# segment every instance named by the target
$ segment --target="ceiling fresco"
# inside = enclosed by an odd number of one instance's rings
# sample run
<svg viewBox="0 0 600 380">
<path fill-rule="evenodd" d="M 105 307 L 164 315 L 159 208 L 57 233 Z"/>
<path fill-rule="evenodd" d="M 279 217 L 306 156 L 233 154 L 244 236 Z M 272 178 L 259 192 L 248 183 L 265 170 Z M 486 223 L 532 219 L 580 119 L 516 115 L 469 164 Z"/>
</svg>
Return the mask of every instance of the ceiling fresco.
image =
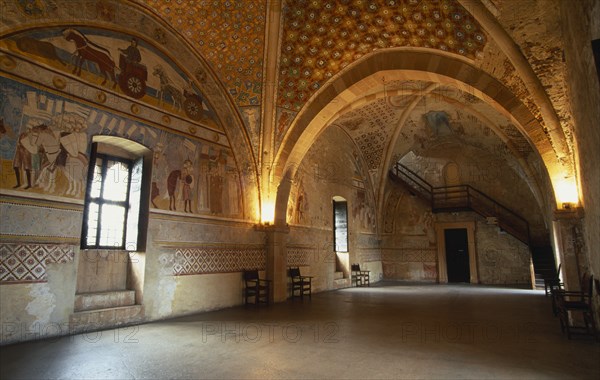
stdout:
<svg viewBox="0 0 600 380">
<path fill-rule="evenodd" d="M 403 114 L 416 97 L 421 97 L 412 110 L 410 116 L 402 127 L 395 149 L 396 153 L 410 149 L 425 149 L 431 144 L 439 143 L 441 139 L 459 139 L 466 144 L 476 146 L 485 146 L 488 150 L 512 154 L 526 158 L 533 152 L 531 145 L 518 129 L 494 108 L 473 95 L 450 86 L 440 86 L 427 94 L 423 91 L 432 83 L 420 81 L 391 81 L 382 85 L 386 89 L 402 95 L 389 96 L 359 105 L 344 113 L 331 124 L 342 126 L 359 148 L 370 171 L 377 169 L 382 165 L 390 139 L 398 125 Z M 491 130 L 490 126 L 496 126 L 496 131 Z"/>
<path fill-rule="evenodd" d="M 259 105 L 261 101 L 265 28 L 266 2 L 257 0 L 216 0 L 212 1 L 202 0 L 171 1 L 157 0 L 145 0 L 143 1 L 183 35 L 202 55 L 211 65 L 226 88 L 229 94 L 238 106 L 246 106 Z"/>
<path fill-rule="evenodd" d="M 480 26 L 463 7 L 455 1 L 445 0 L 351 0 L 323 1 L 295 0 L 285 2 L 283 24 L 277 105 L 286 109 L 299 111 L 310 97 L 328 80 L 351 63 L 375 50 L 399 47 L 414 47 L 438 49 L 473 59 L 482 55 L 487 39 Z"/>
<path fill-rule="evenodd" d="M 413 122 L 429 111 L 446 112 L 450 127 L 461 117 L 479 119 L 485 126 L 491 123 L 513 153 L 524 159 L 537 151 L 557 166 L 550 175 L 557 178 L 568 172 L 569 158 L 562 155 L 563 125 L 568 138 L 569 110 L 564 91 L 560 30 L 554 28 L 559 13 L 547 8 L 542 0 L 523 1 L 483 0 L 476 3 L 487 9 L 516 45 L 510 52 L 525 56 L 532 72 L 513 64 L 511 56 L 500 45 L 502 34 L 486 31 L 474 18 L 457 0 L 283 0 L 279 3 L 266 0 L 142 0 L 122 1 L 104 0 L 80 2 L 0 0 L 4 6 L 4 15 L 0 19 L 11 21 L 8 30 L 24 28 L 25 22 L 56 28 L 65 22 L 74 23 L 73 3 L 80 6 L 79 30 L 94 42 L 103 43 L 89 29 L 113 30 L 119 38 L 110 49 L 125 49 L 129 43 L 126 34 L 138 35 L 144 65 L 148 63 L 148 91 L 139 93 L 142 98 L 191 124 L 205 124 L 208 129 L 236 142 L 235 146 L 249 148 L 244 161 L 256 160 L 258 167 L 265 152 L 285 157 L 313 110 L 326 109 L 315 95 L 329 83 L 337 85 L 325 88 L 334 95 L 352 86 L 349 74 L 367 77 L 371 57 L 378 51 L 426 52 L 461 63 L 461 77 L 477 81 L 480 71 L 496 79 L 518 100 L 527 106 L 534 119 L 524 138 L 522 127 L 498 116 L 497 110 L 504 102 L 488 104 L 469 93 L 443 86 L 449 82 L 428 75 L 424 81 L 409 80 L 376 84 L 371 88 L 376 100 L 366 100 L 361 91 L 356 92 L 355 102 L 332 123 L 339 125 L 352 137 L 371 172 L 381 169 L 389 142 L 404 110 L 433 82 L 439 82 L 430 95 L 423 96 L 418 105 L 423 112 Z M 158 96 L 165 83 L 155 69 L 158 60 L 146 52 L 155 41 L 174 58 L 187 75 L 174 71 L 166 73 L 181 90 L 181 102 L 170 96 Z M 195 75 L 195 94 L 203 98 L 202 120 L 186 111 L 184 88 Z M 74 51 L 64 38 L 57 35 L 53 39 L 30 36 L 38 42 L 48 42 L 68 53 Z M 265 74 L 275 88 L 269 103 L 274 105 L 273 118 L 263 103 Z M 534 18 L 524 12 L 531 2 L 542 17 Z M 268 25 L 267 20 L 280 12 L 281 25 Z M 555 105 L 558 124 L 553 121 L 554 109 L 546 108 L 546 117 L 541 112 L 543 105 Z M 13 51 L 32 54 L 29 48 L 21 49 L 14 38 Z M 64 71 L 52 57 L 43 57 L 55 69 Z M 265 56 L 276 57 L 276 64 L 266 68 Z M 279 41 L 270 45 L 269 33 L 277 33 Z M 116 94 L 126 93 L 127 87 L 117 84 Z M 100 75 L 93 75 L 91 79 L 103 86 Z M 84 76 L 96 74 L 84 67 Z M 180 131 L 197 135 L 182 127 Z M 199 137 L 211 141 L 209 134 Z M 343 98 L 347 105 L 354 100 Z M 191 52 L 183 58 L 183 50 Z M 354 71 L 345 71 L 352 64 Z M 551 41 L 546 46 L 546 34 Z"/>
<path fill-rule="evenodd" d="M 433 91 L 434 96 L 438 95 L 445 98 L 462 104 L 481 115 L 484 115 L 493 125 L 497 126 L 498 130 L 510 144 L 515 154 L 526 157 L 533 153 L 533 148 L 523 134 L 514 124 L 508 121 L 505 117 L 500 114 L 490 105 L 468 92 L 462 91 L 450 86 L 441 86 Z M 463 112 L 466 118 L 477 120 L 477 117 L 467 112 Z"/>
<path fill-rule="evenodd" d="M 391 134 L 401 115 L 402 109 L 393 106 L 385 99 L 379 99 L 355 110 L 349 112 L 345 114 L 335 122 L 343 127 L 354 140 L 361 151 L 369 169 L 376 169 L 379 167 Z"/>
</svg>

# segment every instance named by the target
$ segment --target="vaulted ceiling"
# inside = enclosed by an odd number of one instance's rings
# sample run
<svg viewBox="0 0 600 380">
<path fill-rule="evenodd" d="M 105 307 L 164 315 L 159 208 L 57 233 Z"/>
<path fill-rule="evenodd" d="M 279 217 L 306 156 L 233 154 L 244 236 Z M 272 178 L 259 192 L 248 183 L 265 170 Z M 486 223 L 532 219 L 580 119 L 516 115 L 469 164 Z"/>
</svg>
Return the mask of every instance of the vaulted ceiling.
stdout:
<svg viewBox="0 0 600 380">
<path fill-rule="evenodd" d="M 276 167 L 276 176 L 283 176 L 288 165 L 298 162 L 323 128 L 340 123 L 354 139 L 370 169 L 380 169 L 377 178 L 389 167 L 391 157 L 398 154 L 390 140 L 396 140 L 407 133 L 399 123 L 410 123 L 414 116 L 403 115 L 419 103 L 435 98 L 441 111 L 442 103 L 455 110 L 451 114 L 470 118 L 487 127 L 525 166 L 524 173 L 534 173 L 526 160 L 542 159 L 553 182 L 566 177 L 574 183 L 574 170 L 571 116 L 565 100 L 564 74 L 558 6 L 555 2 L 531 0 L 514 1 L 490 0 L 297 0 L 270 3 L 262 1 L 171 1 L 145 0 L 146 4 L 177 30 L 209 63 L 241 114 L 248 115 L 252 107 L 260 107 L 259 132 L 251 131 L 249 117 L 245 119 L 254 154 L 265 178 L 264 166 Z M 384 68 L 406 72 L 414 70 L 435 75 L 403 76 L 402 80 L 376 78 L 380 83 L 363 85 L 352 93 L 345 90 Z M 405 55 L 381 59 L 412 61 L 379 64 L 371 62 L 376 54 L 401 50 L 407 52 L 432 52 L 426 57 Z M 444 68 L 436 70 L 436 57 L 451 58 L 441 63 Z M 530 178 L 531 182 L 541 185 L 542 178 Z"/>
<path fill-rule="evenodd" d="M 573 129 L 566 90 L 559 3 L 553 0 L 213 0 L 135 0 L 124 2 L 100 0 L 79 8 L 57 0 L 56 6 L 40 3 L 33 8 L 41 14 L 31 15 L 32 10 L 18 2 L 14 15 L 5 15 L 3 30 L 35 27 L 45 23 L 56 25 L 79 12 L 87 24 L 127 32 L 135 31 L 158 45 L 194 76 L 207 101 L 215 108 L 239 162 L 248 164 L 254 172 L 262 199 L 274 197 L 280 181 L 292 172 L 322 131 L 332 125 L 341 125 L 354 140 L 377 184 L 397 156 L 410 127 L 430 111 L 444 112 L 454 124 L 464 117 L 475 125 L 482 125 L 500 140 L 521 164 L 530 181 L 543 188 L 545 174 L 556 189 L 565 179 L 571 187 L 576 186 Z M 541 162 L 548 172 L 541 174 L 533 170 Z"/>
</svg>

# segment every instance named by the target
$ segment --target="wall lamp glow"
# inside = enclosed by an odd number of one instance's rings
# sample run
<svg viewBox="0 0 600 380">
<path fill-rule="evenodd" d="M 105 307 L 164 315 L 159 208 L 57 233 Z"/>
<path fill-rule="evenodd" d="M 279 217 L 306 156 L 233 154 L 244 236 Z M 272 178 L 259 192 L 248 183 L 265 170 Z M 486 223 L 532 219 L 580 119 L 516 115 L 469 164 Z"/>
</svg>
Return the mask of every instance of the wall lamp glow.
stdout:
<svg viewBox="0 0 600 380">
<path fill-rule="evenodd" d="M 560 179 L 555 182 L 555 192 L 558 204 L 562 206 L 563 209 L 569 209 L 573 208 L 577 206 L 579 202 L 579 198 L 577 186 L 573 177 L 567 177 Z"/>
<path fill-rule="evenodd" d="M 262 203 L 261 210 L 261 224 L 268 225 L 272 224 L 274 222 L 275 206 L 274 202 L 270 200 L 266 200 L 266 201 Z"/>
</svg>

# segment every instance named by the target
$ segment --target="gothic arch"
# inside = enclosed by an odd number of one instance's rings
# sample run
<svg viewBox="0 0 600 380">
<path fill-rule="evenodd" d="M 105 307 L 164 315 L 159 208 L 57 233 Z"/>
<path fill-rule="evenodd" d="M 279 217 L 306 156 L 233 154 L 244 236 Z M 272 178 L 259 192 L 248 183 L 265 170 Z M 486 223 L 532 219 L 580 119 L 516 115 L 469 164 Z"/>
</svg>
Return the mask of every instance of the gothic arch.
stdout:
<svg viewBox="0 0 600 380">
<path fill-rule="evenodd" d="M 528 140 L 530 144 L 541 157 L 554 186 L 563 178 L 572 173 L 570 159 L 560 160 L 542 126 L 526 106 L 506 87 L 490 75 L 473 65 L 467 60 L 448 54 L 442 54 L 426 49 L 407 49 L 403 48 L 376 52 L 350 66 L 331 81 L 316 94 L 295 119 L 284 139 L 276 159 L 276 178 L 280 178 L 282 182 L 278 191 L 276 210 L 276 220 L 282 223 L 281 214 L 285 219 L 285 208 L 281 206 L 286 204 L 288 191 L 285 183 L 290 181 L 300 161 L 320 133 L 345 108 L 363 93 L 365 86 L 373 86 L 369 81 L 370 77 L 379 72 L 399 73 L 406 78 L 450 85 L 481 98 L 511 120 Z M 389 167 L 391 157 L 387 157 L 383 167 Z M 278 199 L 282 194 L 284 199 Z"/>
</svg>

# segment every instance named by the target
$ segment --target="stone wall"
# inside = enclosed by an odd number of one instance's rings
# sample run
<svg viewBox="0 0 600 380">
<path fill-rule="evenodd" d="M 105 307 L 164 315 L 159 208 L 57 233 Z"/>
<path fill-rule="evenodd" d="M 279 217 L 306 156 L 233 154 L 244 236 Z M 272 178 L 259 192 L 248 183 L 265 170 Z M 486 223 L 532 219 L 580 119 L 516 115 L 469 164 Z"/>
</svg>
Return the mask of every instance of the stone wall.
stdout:
<svg viewBox="0 0 600 380">
<path fill-rule="evenodd" d="M 596 68 L 600 63 L 594 59 L 590 41 L 600 39 L 600 2 L 588 0 L 571 3 L 561 1 L 561 22 L 565 43 L 564 51 L 570 103 L 572 109 L 575 127 L 574 131 L 578 156 L 579 170 L 578 174 L 580 189 L 580 198 L 585 216 L 582 222 L 583 239 L 581 250 L 585 253 L 583 267 L 588 266 L 589 272 L 598 278 L 600 274 L 600 211 L 600 168 L 600 130 L 597 125 L 600 118 L 600 79 Z M 600 297 L 595 297 L 596 321 L 600 316 Z M 565 255 L 573 252 L 565 249 Z M 571 245 L 569 241 L 563 245 Z"/>
<path fill-rule="evenodd" d="M 388 196 L 394 202 L 386 205 L 389 210 L 389 217 L 394 219 L 386 224 L 393 230 L 382 235 L 382 263 L 384 279 L 410 281 L 438 282 L 440 277 L 438 272 L 439 268 L 438 247 L 440 243 L 437 239 L 435 227 L 437 223 L 462 222 L 475 222 L 475 250 L 474 254 L 477 267 L 479 283 L 488 285 L 531 286 L 530 252 L 528 247 L 514 237 L 500 230 L 497 225 L 489 224 L 487 220 L 473 212 L 438 213 L 432 214 L 430 205 L 397 185 L 393 185 Z"/>
<path fill-rule="evenodd" d="M 332 126 L 321 135 L 300 164 L 292 187 L 288 204 L 288 219 L 291 229 L 288 239 L 288 263 L 290 259 L 290 252 L 297 250 L 305 250 L 309 259 L 303 263 L 307 266 L 302 271 L 315 276 L 316 290 L 338 288 L 345 281 L 336 281 L 349 278 L 349 264 L 358 263 L 362 269 L 371 271 L 371 281 L 378 281 L 381 277 L 381 256 L 376 231 L 376 209 L 373 189 L 369 175 L 361 156 L 350 138 L 338 127 Z M 335 253 L 333 243 L 333 200 L 335 196 L 344 198 L 348 205 L 348 227 L 349 253 Z"/>
<path fill-rule="evenodd" d="M 531 286 L 531 254 L 528 246 L 506 233 L 502 231 L 495 225 L 491 225 L 481 218 L 477 218 L 476 231 L 476 239 L 479 279 L 482 284 Z"/>
</svg>

